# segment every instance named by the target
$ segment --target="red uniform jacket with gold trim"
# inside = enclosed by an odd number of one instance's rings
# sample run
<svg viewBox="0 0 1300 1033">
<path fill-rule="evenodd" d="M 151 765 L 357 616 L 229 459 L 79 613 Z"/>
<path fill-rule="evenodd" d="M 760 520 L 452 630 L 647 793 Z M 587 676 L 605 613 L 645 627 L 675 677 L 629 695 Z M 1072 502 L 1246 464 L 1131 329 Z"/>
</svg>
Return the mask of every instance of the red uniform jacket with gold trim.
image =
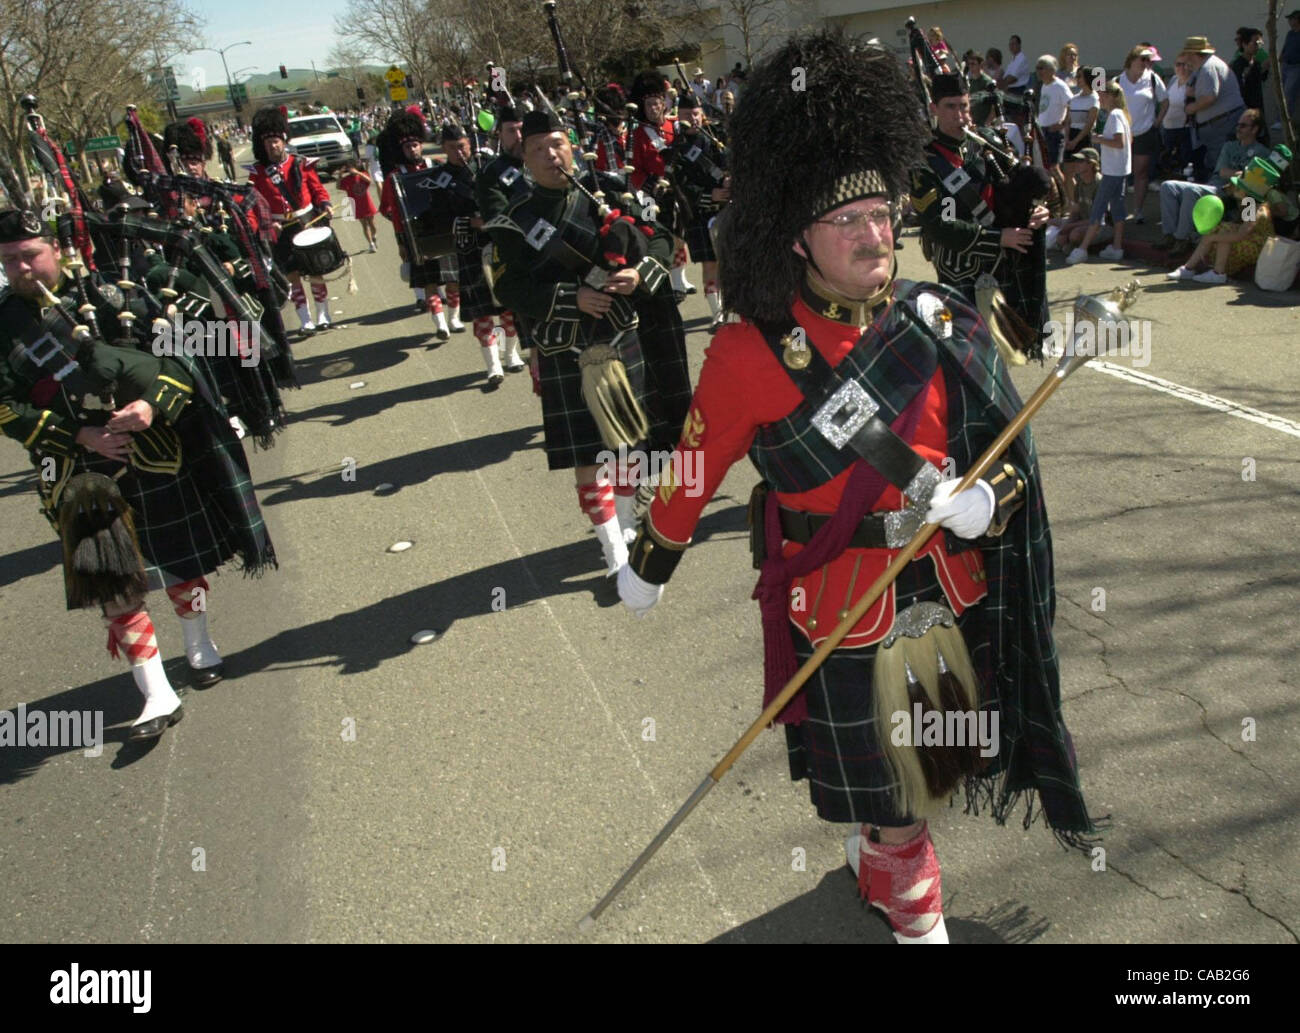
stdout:
<svg viewBox="0 0 1300 1033">
<path fill-rule="evenodd" d="M 676 128 L 674 120 L 666 117 L 658 127 L 650 127 L 645 123 L 638 124 L 633 136 L 633 170 L 630 176 L 630 181 L 633 187 L 638 190 L 643 189 L 647 181 L 653 182 L 664 176 L 667 165 L 666 160 L 675 138 Z M 656 147 L 649 132 L 652 128 L 657 135 L 662 146 Z"/>
<path fill-rule="evenodd" d="M 709 347 L 679 448 L 695 452 L 688 460 L 679 460 L 676 476 L 665 479 L 647 516 L 655 534 L 669 542 L 684 546 L 731 465 L 747 454 L 758 426 L 784 418 L 799 405 L 803 398 L 756 328 L 748 324 L 728 324 L 720 329 Z M 791 589 L 790 620 L 814 646 L 821 642 L 898 554 L 896 550 L 852 548 L 810 576 L 796 580 Z M 914 562 L 932 562 L 955 615 L 987 595 L 983 558 L 978 548 L 949 555 L 942 535 L 934 535 Z M 924 408 L 910 446 L 940 469 L 947 455 L 947 397 L 941 368 L 925 388 Z M 859 327 L 823 318 L 798 298 L 791 309 L 795 320 L 805 329 L 808 340 L 834 368 L 852 349 L 860 336 Z M 810 492 L 776 495 L 782 507 L 818 514 L 830 514 L 837 510 L 852 467 Z M 882 639 L 893 624 L 895 601 L 893 585 L 843 641 L 842 647 L 864 647 Z M 888 484 L 872 511 L 898 510 L 904 506 L 900 489 Z M 786 541 L 782 555 L 793 556 L 804 546 Z M 696 483 L 681 483 L 688 473 Z"/>
<path fill-rule="evenodd" d="M 278 166 L 261 163 L 254 165 L 250 173 L 250 183 L 265 200 L 273 216 L 291 218 L 294 212 L 314 206 L 325 207 L 331 204 L 330 196 L 311 163 L 303 161 L 296 155 L 288 155 Z M 280 186 L 274 180 L 277 174 L 287 191 L 293 182 L 291 171 L 295 162 L 300 163 L 301 173 L 301 182 L 296 201 L 291 207 Z"/>
</svg>

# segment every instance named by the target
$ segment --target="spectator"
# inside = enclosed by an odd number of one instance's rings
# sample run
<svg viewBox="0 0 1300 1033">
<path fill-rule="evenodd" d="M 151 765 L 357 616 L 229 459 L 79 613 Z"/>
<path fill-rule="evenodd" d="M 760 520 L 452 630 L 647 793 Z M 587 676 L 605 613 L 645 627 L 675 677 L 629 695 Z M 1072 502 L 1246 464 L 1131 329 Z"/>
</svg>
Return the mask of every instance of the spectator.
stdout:
<svg viewBox="0 0 1300 1033">
<path fill-rule="evenodd" d="M 1097 154 L 1091 143 L 1092 133 L 1096 125 L 1100 106 L 1094 83 L 1102 80 L 1105 71 L 1099 68 L 1084 67 L 1079 69 L 1075 79 L 1080 91 L 1071 98 L 1069 105 L 1069 122 L 1062 170 L 1066 185 L 1066 205 L 1073 201 L 1073 183 L 1086 161 L 1080 153 L 1087 150 Z"/>
<path fill-rule="evenodd" d="M 1260 109 L 1244 109 L 1235 126 L 1236 139 L 1227 141 L 1221 148 L 1215 164 L 1215 171 L 1209 185 L 1179 181 L 1165 181 L 1160 188 L 1161 223 L 1164 234 L 1159 246 L 1175 256 L 1192 248 L 1191 237 L 1194 228 L 1193 213 L 1195 203 L 1202 197 L 1226 187 L 1233 177 L 1240 175 L 1253 157 L 1265 157 L 1269 149 L 1258 140 L 1263 118 Z"/>
<path fill-rule="evenodd" d="M 1012 56 L 1002 76 L 999 85 L 1005 92 L 1018 95 L 1023 94 L 1028 86 L 1031 78 L 1031 68 L 1028 57 L 1023 52 L 1021 48 L 1021 41 L 1019 35 L 1011 35 L 1009 39 L 1009 50 Z"/>
<path fill-rule="evenodd" d="M 1046 247 L 1049 251 L 1057 248 L 1068 252 L 1080 244 L 1090 224 L 1091 209 L 1101 181 L 1100 156 L 1095 148 L 1087 147 L 1078 152 L 1076 165 L 1079 171 L 1068 177 L 1073 201 L 1068 205 L 1066 215 L 1049 223 L 1046 238 Z M 1109 242 L 1112 236 L 1111 228 L 1103 226 L 1094 237 L 1094 241 Z"/>
<path fill-rule="evenodd" d="M 1244 28 L 1239 30 L 1239 49 L 1233 59 L 1230 66 L 1237 79 L 1243 102 L 1248 108 L 1264 109 L 1263 84 L 1268 75 L 1265 51 L 1262 46 L 1262 31 L 1258 29 Z M 1267 143 L 1266 131 L 1263 137 Z"/>
<path fill-rule="evenodd" d="M 1066 258 L 1071 265 L 1087 260 L 1089 248 L 1099 233 L 1105 213 L 1109 209 L 1114 230 L 1113 243 L 1099 253 L 1102 259 L 1117 261 L 1123 258 L 1123 238 L 1125 218 L 1125 182 L 1132 169 L 1132 131 L 1126 108 L 1125 93 L 1117 78 L 1106 85 L 1099 97 L 1101 107 L 1107 114 L 1106 124 L 1099 141 L 1102 181 L 1094 199 L 1088 227 L 1081 242 Z"/>
<path fill-rule="evenodd" d="M 989 89 L 996 88 L 996 82 L 984 70 L 984 58 L 978 51 L 971 49 L 963 54 L 964 70 L 972 99 L 978 93 L 987 93 Z"/>
<path fill-rule="evenodd" d="M 1206 37 L 1194 36 L 1185 39 L 1181 56 L 1187 57 L 1192 67 L 1193 77 L 1188 93 L 1194 98 L 1185 102 L 1185 112 L 1194 119 L 1193 145 L 1197 152 L 1202 179 L 1208 165 L 1231 137 L 1238 118 L 1245 107 L 1236 78 L 1226 63 L 1216 56 L 1215 50 Z"/>
<path fill-rule="evenodd" d="M 944 71 L 954 74 L 958 72 L 958 64 L 955 55 L 946 41 L 939 26 L 932 26 L 926 34 L 931 49 Z"/>
<path fill-rule="evenodd" d="M 1184 108 L 1186 89 L 1191 79 L 1191 63 L 1181 55 L 1175 60 L 1175 75 L 1167 85 L 1167 105 L 1165 115 L 1161 123 L 1162 150 L 1174 172 L 1174 177 L 1183 176 L 1185 168 L 1192 160 L 1191 130 Z"/>
<path fill-rule="evenodd" d="M 1254 268 L 1266 240 L 1273 234 L 1274 217 L 1285 218 L 1290 210 L 1286 198 L 1273 188 L 1261 194 L 1246 187 L 1241 177 L 1234 177 L 1221 192 L 1225 205 L 1225 214 L 1218 228 L 1202 237 L 1196 248 L 1183 265 L 1167 274 L 1168 279 L 1186 280 L 1222 286 L 1229 277 L 1241 276 Z M 1206 262 L 1212 248 L 1214 252 L 1214 266 L 1198 273 L 1197 269 Z"/>
<path fill-rule="evenodd" d="M 1161 141 L 1159 127 L 1167 108 L 1167 91 L 1161 79 L 1150 67 L 1157 54 L 1153 48 L 1139 44 L 1132 49 L 1126 58 L 1123 72 L 1118 80 L 1124 90 L 1133 133 L 1133 152 L 1134 222 L 1140 224 L 1144 222 L 1143 208 L 1150 178 L 1151 169 L 1161 152 Z"/>
<path fill-rule="evenodd" d="M 702 104 L 708 101 L 711 90 L 711 83 L 705 76 L 703 69 L 697 66 L 693 71 L 693 78 L 689 88 L 695 95 L 697 100 Z"/>
<path fill-rule="evenodd" d="M 998 48 L 993 47 L 986 50 L 984 65 L 985 73 L 997 83 L 1003 78 L 1002 53 Z"/>
<path fill-rule="evenodd" d="M 1069 123 L 1071 94 L 1069 87 L 1057 77 L 1058 63 L 1051 55 L 1042 55 L 1036 63 L 1035 71 L 1040 84 L 1037 123 L 1041 131 L 1043 166 L 1056 185 L 1060 197 L 1068 203 L 1070 199 L 1060 167 L 1064 154 L 1065 130 Z"/>
<path fill-rule="evenodd" d="M 358 158 L 349 162 L 343 174 L 339 178 L 337 185 L 348 197 L 352 205 L 352 213 L 361 223 L 367 239 L 369 252 L 374 253 L 377 249 L 377 236 L 373 218 L 378 210 L 371 192 L 373 180 L 363 169 L 363 162 Z"/>
<path fill-rule="evenodd" d="M 720 106 L 725 118 L 729 118 L 734 111 L 736 100 L 731 88 L 729 88 L 722 93 L 720 100 Z"/>
<path fill-rule="evenodd" d="M 1300 103 L 1300 9 L 1295 9 L 1287 15 L 1289 28 L 1279 57 L 1287 107 L 1292 121 L 1300 121 L 1300 111 L 1296 111 Z"/>
<path fill-rule="evenodd" d="M 1073 93 L 1077 93 L 1079 88 L 1076 80 L 1079 62 L 1079 53 L 1077 45 L 1068 42 L 1062 46 L 1058 58 L 1058 78 L 1068 86 Z"/>
</svg>

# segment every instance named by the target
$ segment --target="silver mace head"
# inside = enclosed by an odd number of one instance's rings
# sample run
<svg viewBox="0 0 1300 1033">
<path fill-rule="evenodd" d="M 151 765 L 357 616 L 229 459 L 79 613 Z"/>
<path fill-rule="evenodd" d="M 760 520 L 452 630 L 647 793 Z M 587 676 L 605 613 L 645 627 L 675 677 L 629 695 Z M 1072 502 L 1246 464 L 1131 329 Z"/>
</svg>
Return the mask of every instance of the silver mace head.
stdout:
<svg viewBox="0 0 1300 1033">
<path fill-rule="evenodd" d="M 1128 332 L 1126 325 L 1121 331 L 1121 325 L 1126 323 L 1123 314 L 1134 302 L 1143 287 L 1137 279 L 1133 279 L 1102 295 L 1081 295 L 1076 298 L 1073 311 L 1073 334 L 1055 369 L 1055 376 L 1064 379 L 1091 359 L 1103 355 L 1101 341 L 1125 340 Z M 1091 345 L 1086 341 L 1089 334 L 1092 339 Z"/>
</svg>

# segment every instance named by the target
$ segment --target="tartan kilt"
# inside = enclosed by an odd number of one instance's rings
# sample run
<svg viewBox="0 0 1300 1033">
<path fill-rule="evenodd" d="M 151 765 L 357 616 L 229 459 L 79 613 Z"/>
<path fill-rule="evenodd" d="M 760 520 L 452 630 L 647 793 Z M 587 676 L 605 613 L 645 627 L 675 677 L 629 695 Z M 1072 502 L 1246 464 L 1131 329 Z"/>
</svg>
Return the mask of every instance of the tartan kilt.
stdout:
<svg viewBox="0 0 1300 1033">
<path fill-rule="evenodd" d="M 695 262 L 713 262 L 717 260 L 711 236 L 708 230 L 708 223 L 718 212 L 710 211 L 699 216 L 686 228 L 684 239 L 689 249 L 691 260 Z"/>
<path fill-rule="evenodd" d="M 482 257 L 482 249 L 477 247 L 467 251 L 458 251 L 456 256 L 457 264 L 457 281 L 460 291 L 460 318 L 467 321 L 500 314 L 503 310 L 495 301 L 483 274 Z"/>
<path fill-rule="evenodd" d="M 646 410 L 650 426 L 649 444 L 652 449 L 670 451 L 676 447 L 687 417 L 693 392 L 685 342 L 685 333 L 677 303 L 670 291 L 665 289 L 652 298 L 638 300 L 636 306 L 640 322 L 638 329 L 645 366 Z"/>
<path fill-rule="evenodd" d="M 234 558 L 246 574 L 257 575 L 278 564 L 254 493 L 243 448 L 227 423 L 223 428 L 216 413 L 204 406 L 205 411 L 188 413 L 174 429 L 180 437 L 182 461 L 178 475 L 144 472 L 131 465 L 116 482 L 133 512 L 136 531 L 151 590 L 209 574 Z M 122 462 L 80 449 L 73 457 L 72 473 L 97 472 L 112 478 L 122 467 Z M 40 487 L 43 496 L 48 489 L 42 479 Z"/>
<path fill-rule="evenodd" d="M 599 453 L 608 449 L 582 395 L 582 380 L 577 353 L 571 349 L 551 355 L 539 354 L 539 371 L 543 416 L 543 427 L 548 470 L 568 469 L 595 464 Z M 618 343 L 617 350 L 626 368 L 628 379 L 638 400 L 645 404 L 644 365 L 638 331 L 632 330 Z"/>
<path fill-rule="evenodd" d="M 409 284 L 411 288 L 435 288 L 439 285 L 456 282 L 460 273 L 456 253 L 446 254 L 423 263 L 410 262 Z"/>
<path fill-rule="evenodd" d="M 880 745 L 893 729 L 879 726 L 874 717 L 872 679 L 877 645 L 835 651 L 806 683 L 808 718 L 799 725 L 785 725 L 791 779 L 808 779 L 811 800 L 820 818 L 831 822 L 899 826 L 914 824 L 914 816 L 900 812 L 893 799 L 898 784 Z M 924 558 L 911 562 L 895 583 L 898 613 L 918 601 L 947 602 L 930 559 Z M 981 628 L 984 617 L 982 604 L 967 609 L 957 620 L 967 644 L 988 642 Z M 971 650 L 972 663 L 981 685 L 981 706 L 987 705 L 991 671 L 984 670 L 988 665 L 988 646 Z M 801 632 L 793 631 L 796 656 L 801 666 L 815 651 Z"/>
</svg>

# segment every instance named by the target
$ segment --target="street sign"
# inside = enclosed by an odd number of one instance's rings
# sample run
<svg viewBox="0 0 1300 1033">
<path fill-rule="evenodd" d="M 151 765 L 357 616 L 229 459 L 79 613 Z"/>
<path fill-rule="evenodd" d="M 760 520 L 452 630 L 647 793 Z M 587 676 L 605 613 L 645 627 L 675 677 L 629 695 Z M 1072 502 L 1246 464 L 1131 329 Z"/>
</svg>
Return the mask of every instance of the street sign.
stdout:
<svg viewBox="0 0 1300 1033">
<path fill-rule="evenodd" d="M 390 100 L 395 102 L 408 100 L 408 91 L 404 85 L 389 85 Z"/>
<path fill-rule="evenodd" d="M 247 85 L 242 83 L 229 85 L 227 92 L 228 98 L 233 104 L 248 103 Z"/>
<path fill-rule="evenodd" d="M 384 76 L 385 80 L 392 85 L 399 86 L 404 84 L 406 76 L 396 65 L 392 65 Z"/>
<path fill-rule="evenodd" d="M 87 141 L 85 148 L 86 153 L 98 152 L 114 151 L 121 147 L 122 143 L 116 135 L 93 138 Z"/>
</svg>

